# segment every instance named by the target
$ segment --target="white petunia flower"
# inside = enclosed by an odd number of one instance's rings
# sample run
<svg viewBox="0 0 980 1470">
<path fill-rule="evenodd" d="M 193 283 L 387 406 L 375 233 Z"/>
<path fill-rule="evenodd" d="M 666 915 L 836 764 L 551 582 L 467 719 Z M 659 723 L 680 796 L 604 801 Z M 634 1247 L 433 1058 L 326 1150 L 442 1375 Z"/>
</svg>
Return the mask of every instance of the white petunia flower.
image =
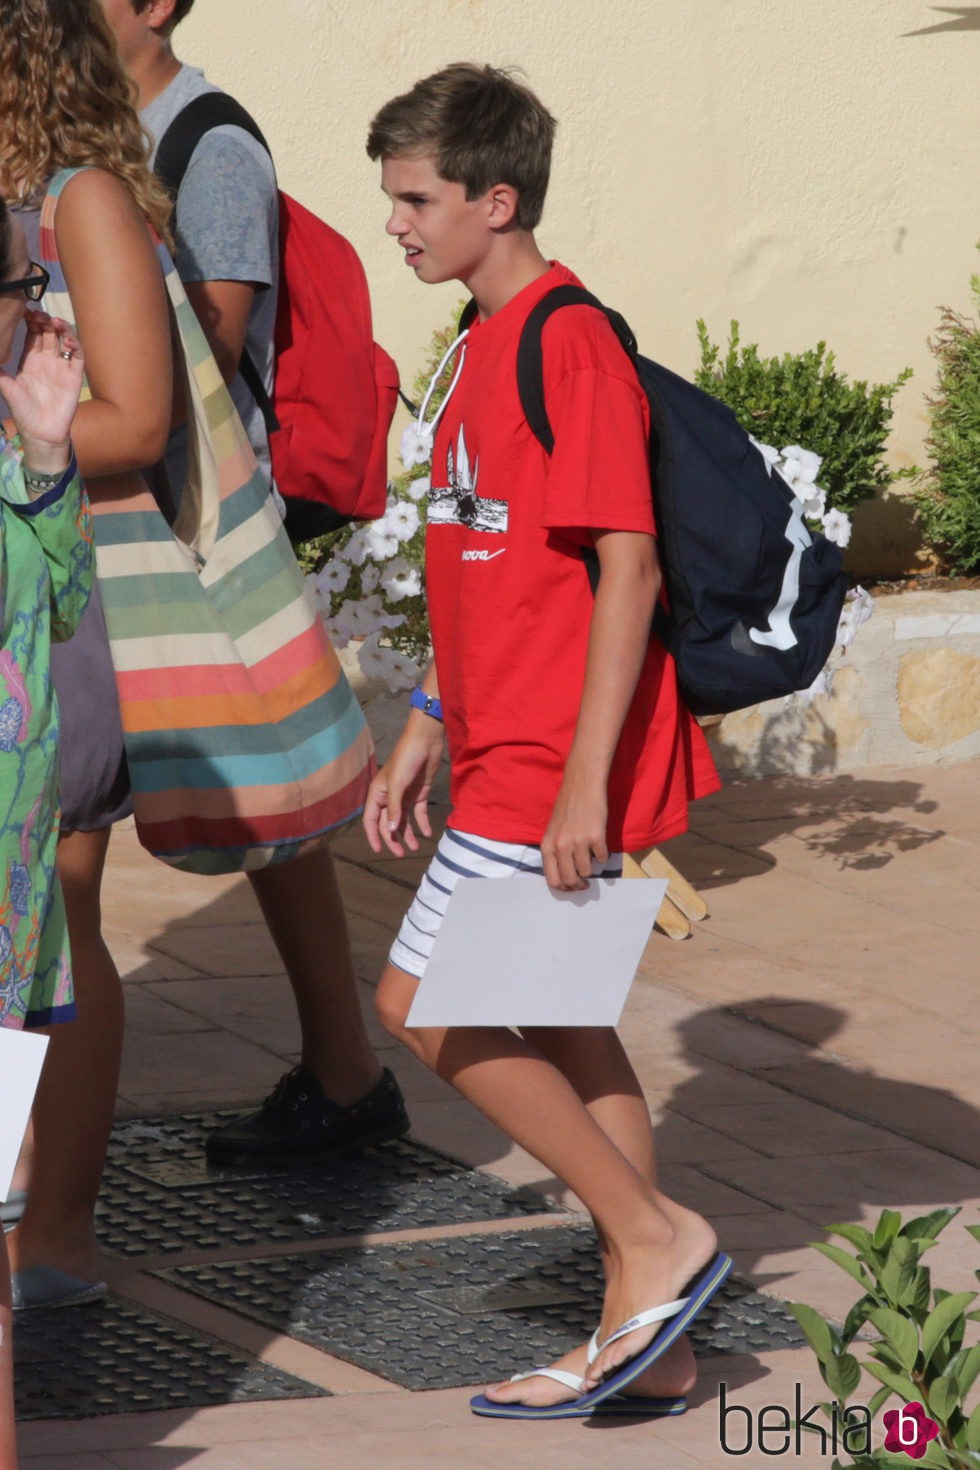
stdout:
<svg viewBox="0 0 980 1470">
<path fill-rule="evenodd" d="M 360 581 L 362 592 L 366 594 L 374 592 L 379 583 L 381 573 L 379 568 L 376 564 L 372 563 L 364 566 L 360 574 Z"/>
<path fill-rule="evenodd" d="M 780 458 L 780 452 L 773 447 L 762 443 L 749 433 L 749 440 L 758 450 L 769 467 L 778 465 Z"/>
<path fill-rule="evenodd" d="M 359 527 L 351 536 L 344 547 L 335 554 L 347 560 L 353 565 L 358 567 L 362 566 L 369 554 L 369 546 L 366 527 Z"/>
<path fill-rule="evenodd" d="M 826 510 L 826 492 L 819 487 L 806 484 L 798 481 L 793 488 L 795 496 L 803 502 L 804 514 L 808 519 L 822 521 Z M 804 492 L 812 492 L 808 494 Z"/>
<path fill-rule="evenodd" d="M 406 501 L 397 501 L 387 512 L 384 521 L 385 527 L 388 532 L 396 536 L 399 542 L 409 541 L 418 529 L 420 523 L 419 512 L 413 503 Z"/>
<path fill-rule="evenodd" d="M 374 593 L 358 602 L 352 602 L 345 605 L 345 612 L 352 616 L 355 624 L 357 636 L 366 636 L 376 631 L 402 626 L 406 620 L 402 614 L 386 614 L 380 593 Z"/>
<path fill-rule="evenodd" d="M 367 678 L 375 678 L 386 679 L 389 669 L 389 655 L 390 651 L 381 649 L 379 641 L 379 635 L 373 634 L 366 638 L 358 652 L 358 662 L 361 670 Z"/>
<path fill-rule="evenodd" d="M 387 517 L 373 522 L 364 529 L 365 543 L 368 555 L 376 562 L 386 562 L 396 554 L 400 543 L 398 535 L 389 528 Z"/>
<path fill-rule="evenodd" d="M 390 693 L 398 693 L 413 687 L 417 682 L 421 673 L 421 667 L 406 654 L 398 650 L 390 650 L 389 671 L 387 677 L 387 686 Z"/>
<path fill-rule="evenodd" d="M 332 597 L 344 591 L 350 579 L 350 566 L 339 559 L 331 559 L 317 574 L 315 580 L 315 587 L 318 598 L 324 605 L 328 605 Z"/>
<path fill-rule="evenodd" d="M 809 484 L 815 483 L 822 461 L 820 456 L 797 445 L 793 445 L 782 448 L 783 464 L 780 470 L 787 479 L 802 481 Z"/>
<path fill-rule="evenodd" d="M 856 626 L 860 626 L 871 617 L 874 610 L 874 600 L 863 586 L 858 585 L 847 592 L 845 602 L 845 607 Z"/>
<path fill-rule="evenodd" d="M 811 685 L 806 689 L 795 694 L 794 698 L 805 707 L 810 705 L 816 697 L 830 694 L 832 689 L 833 677 L 832 673 L 826 666 L 816 677 Z"/>
<path fill-rule="evenodd" d="M 397 603 L 405 598 L 418 595 L 421 590 L 421 579 L 418 569 L 410 565 L 404 557 L 398 557 L 389 563 L 381 579 L 382 588 L 390 601 Z"/>
<path fill-rule="evenodd" d="M 823 531 L 828 540 L 843 548 L 847 546 L 850 540 L 852 528 L 850 518 L 840 510 L 832 509 L 822 516 Z"/>
<path fill-rule="evenodd" d="M 351 636 L 358 638 L 365 638 L 379 631 L 381 626 L 377 616 L 377 611 L 371 604 L 372 598 L 358 600 L 351 600 L 344 604 L 342 611 L 343 618 L 351 630 Z"/>
<path fill-rule="evenodd" d="M 406 469 L 427 463 L 432 457 L 432 429 L 428 424 L 421 427 L 414 421 L 403 430 L 400 440 L 400 456 Z"/>
<path fill-rule="evenodd" d="M 413 685 L 417 679 L 419 670 L 405 655 L 395 650 L 381 647 L 378 636 L 374 635 L 365 640 L 358 654 L 359 665 L 366 678 L 384 680 L 390 692 L 397 693 Z"/>
<path fill-rule="evenodd" d="M 859 627 L 871 616 L 874 610 L 873 600 L 868 592 L 862 587 L 858 586 L 847 592 L 837 631 L 837 640 L 839 647 L 847 648 L 853 640 Z"/>
<path fill-rule="evenodd" d="M 415 478 L 409 481 L 407 485 L 407 492 L 413 500 L 417 502 L 424 498 L 429 492 L 431 488 L 431 476 L 427 475 Z"/>
<path fill-rule="evenodd" d="M 346 648 L 349 644 L 353 635 L 353 631 L 349 623 L 341 614 L 331 619 L 327 619 L 325 625 L 332 646 L 338 651 Z"/>
</svg>

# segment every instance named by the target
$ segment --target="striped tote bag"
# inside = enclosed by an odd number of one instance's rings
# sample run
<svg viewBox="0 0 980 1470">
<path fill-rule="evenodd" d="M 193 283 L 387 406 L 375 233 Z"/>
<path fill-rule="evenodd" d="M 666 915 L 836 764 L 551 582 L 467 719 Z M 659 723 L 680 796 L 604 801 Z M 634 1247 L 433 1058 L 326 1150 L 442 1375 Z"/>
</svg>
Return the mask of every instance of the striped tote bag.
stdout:
<svg viewBox="0 0 980 1470">
<path fill-rule="evenodd" d="M 176 867 L 201 874 L 256 869 L 300 855 L 348 826 L 360 813 L 374 768 L 373 741 L 307 587 L 236 410 L 169 254 L 157 246 L 182 352 L 188 411 L 188 475 L 172 530 L 147 488 L 94 504 L 97 566 L 119 696 L 138 836 L 150 853 Z M 58 196 L 76 170 L 64 170 L 52 178 L 41 212 L 41 253 L 52 280 L 42 305 L 53 314 L 75 320 L 56 252 L 55 223 Z"/>
</svg>

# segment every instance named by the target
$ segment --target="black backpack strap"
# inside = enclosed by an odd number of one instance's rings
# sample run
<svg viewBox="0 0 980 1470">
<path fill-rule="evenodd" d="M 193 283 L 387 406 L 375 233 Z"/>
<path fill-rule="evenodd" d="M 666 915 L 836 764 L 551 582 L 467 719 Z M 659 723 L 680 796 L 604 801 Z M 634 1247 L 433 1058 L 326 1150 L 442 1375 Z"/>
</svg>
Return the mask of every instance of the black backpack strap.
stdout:
<svg viewBox="0 0 980 1470">
<path fill-rule="evenodd" d="M 582 287 L 566 284 L 553 288 L 532 309 L 522 330 L 517 353 L 517 385 L 522 408 L 532 432 L 550 455 L 554 450 L 554 435 L 548 417 L 544 399 L 542 338 L 544 324 L 556 311 L 571 305 L 588 305 L 605 314 L 629 356 L 636 355 L 636 340 L 626 321 L 619 313 L 607 308 L 593 295 Z"/>
<path fill-rule="evenodd" d="M 201 95 L 191 101 L 176 115 L 159 140 L 154 161 L 154 171 L 175 200 L 194 151 L 204 135 L 219 126 L 236 126 L 248 133 L 271 155 L 267 142 L 251 115 L 232 97 L 222 92 L 209 92 Z"/>
<path fill-rule="evenodd" d="M 544 324 L 556 311 L 570 305 L 589 305 L 604 313 L 628 355 L 635 359 L 638 350 L 635 336 L 622 314 L 606 307 L 585 288 L 566 283 L 548 292 L 530 312 L 519 340 L 517 360 L 517 381 L 521 405 L 530 428 L 549 455 L 553 452 L 555 442 L 544 399 L 542 338 Z M 599 580 L 599 566 L 598 555 L 594 547 L 584 547 L 582 553 L 592 590 L 595 595 Z M 669 635 L 670 618 L 658 602 L 653 619 L 654 630 L 665 644 Z"/>
<path fill-rule="evenodd" d="M 174 118 L 159 141 L 154 162 L 154 170 L 176 205 L 178 192 L 194 152 L 202 138 L 213 129 L 222 126 L 236 126 L 248 133 L 272 158 L 267 142 L 251 115 L 232 97 L 222 92 L 208 92 L 190 101 Z M 248 352 L 243 349 L 239 371 L 262 414 L 267 434 L 272 435 L 280 426 L 273 405 L 257 367 Z"/>
<path fill-rule="evenodd" d="M 478 307 L 475 298 L 471 298 L 464 307 L 460 315 L 457 329 L 459 333 L 468 330 L 472 325 L 478 314 Z"/>
</svg>

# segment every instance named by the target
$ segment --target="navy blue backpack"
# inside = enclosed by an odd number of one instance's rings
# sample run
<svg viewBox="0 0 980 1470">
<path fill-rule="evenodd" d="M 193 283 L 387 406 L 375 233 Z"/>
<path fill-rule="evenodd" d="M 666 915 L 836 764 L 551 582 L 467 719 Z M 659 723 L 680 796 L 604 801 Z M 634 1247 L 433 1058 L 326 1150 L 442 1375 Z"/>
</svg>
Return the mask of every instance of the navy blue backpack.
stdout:
<svg viewBox="0 0 980 1470">
<path fill-rule="evenodd" d="M 693 714 L 725 713 L 808 688 L 833 650 L 847 584 L 839 548 L 805 526 L 802 504 L 779 474 L 766 461 L 727 406 L 660 365 L 638 354 L 635 338 L 625 320 L 581 287 L 562 285 L 549 292 L 529 314 L 518 348 L 517 377 L 521 404 L 531 430 L 550 454 L 555 444 L 544 401 L 542 366 L 542 329 L 552 313 L 568 305 L 589 305 L 604 312 L 634 364 L 651 409 L 650 468 L 659 550 L 669 608 L 658 606 L 653 626 L 676 662 L 681 693 Z M 587 554 L 594 588 L 598 577 L 598 559 L 591 549 Z"/>
</svg>

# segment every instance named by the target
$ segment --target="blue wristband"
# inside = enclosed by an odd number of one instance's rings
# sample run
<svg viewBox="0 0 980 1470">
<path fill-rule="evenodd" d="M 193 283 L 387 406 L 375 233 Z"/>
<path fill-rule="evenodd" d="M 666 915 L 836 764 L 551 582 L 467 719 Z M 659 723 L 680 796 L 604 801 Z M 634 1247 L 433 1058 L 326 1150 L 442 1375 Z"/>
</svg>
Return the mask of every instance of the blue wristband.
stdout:
<svg viewBox="0 0 980 1470">
<path fill-rule="evenodd" d="M 424 713 L 441 722 L 443 718 L 441 702 L 439 697 L 428 695 L 420 688 L 416 687 L 412 690 L 409 702 L 411 707 L 418 709 Z"/>
</svg>

